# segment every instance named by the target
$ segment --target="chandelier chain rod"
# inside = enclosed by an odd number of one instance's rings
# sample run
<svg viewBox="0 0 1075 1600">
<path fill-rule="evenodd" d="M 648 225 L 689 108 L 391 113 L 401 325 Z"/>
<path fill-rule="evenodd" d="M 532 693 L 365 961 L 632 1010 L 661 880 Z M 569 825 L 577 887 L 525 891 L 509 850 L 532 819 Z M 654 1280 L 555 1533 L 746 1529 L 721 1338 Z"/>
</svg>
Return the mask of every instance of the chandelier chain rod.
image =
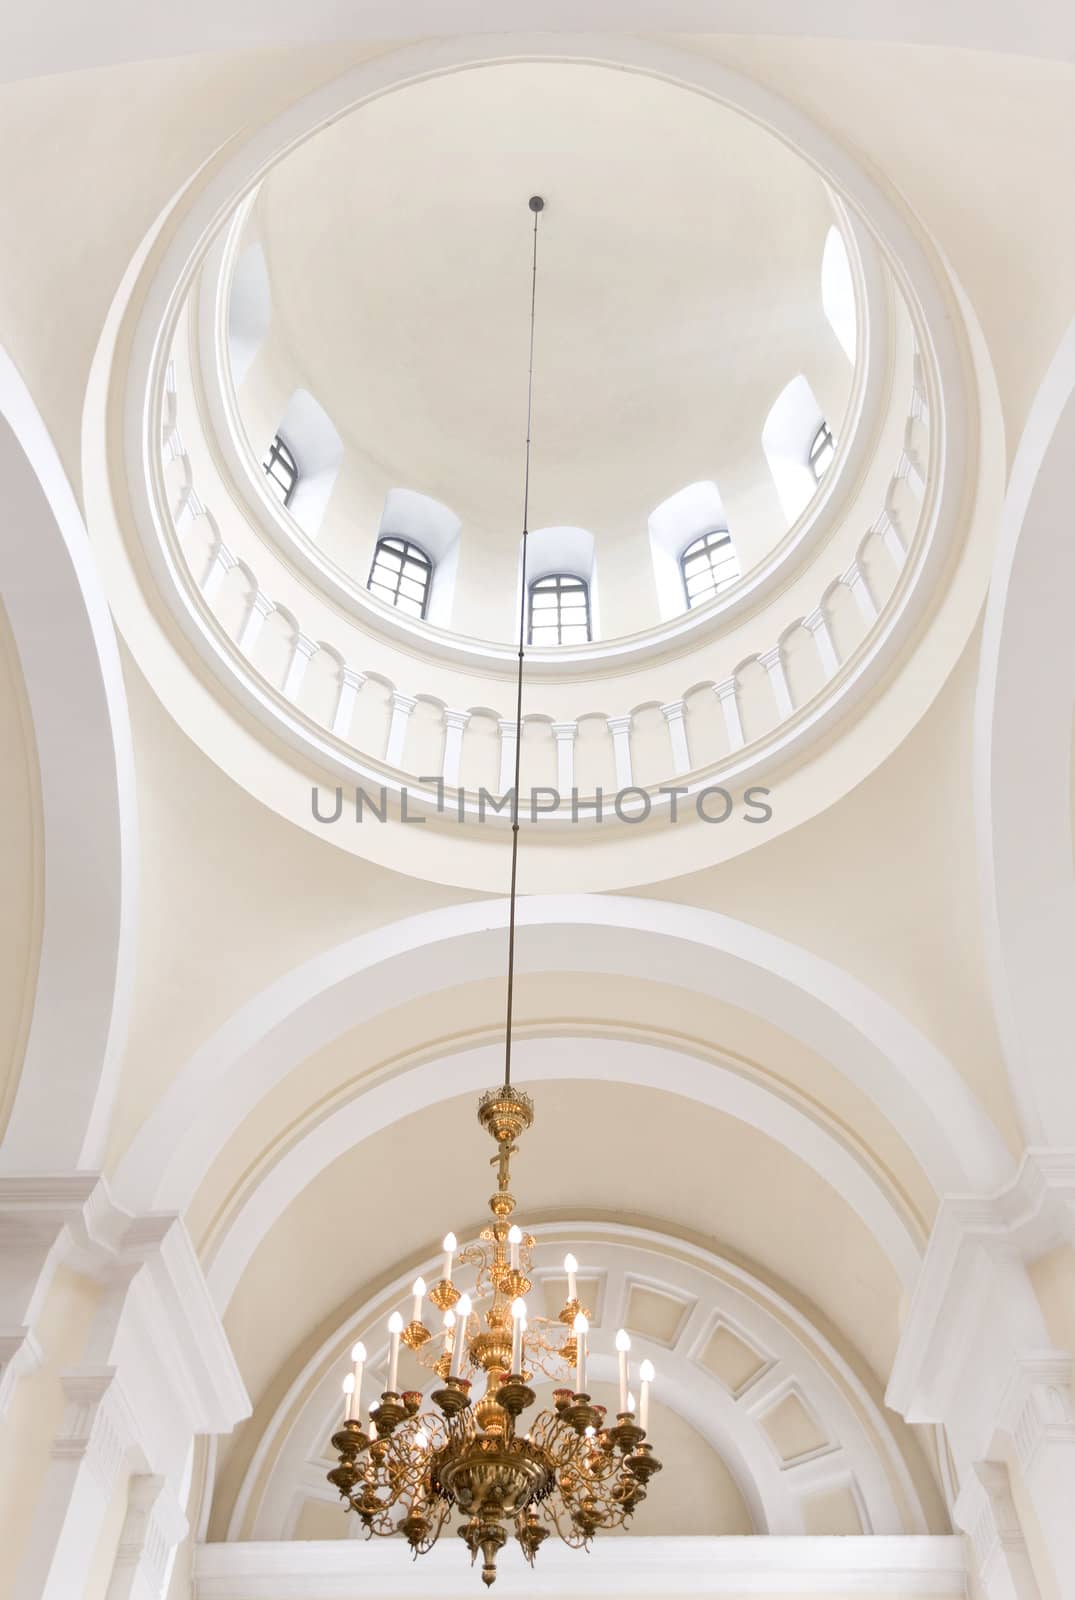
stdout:
<svg viewBox="0 0 1075 1600">
<path fill-rule="evenodd" d="M 509 900 L 504 1082 L 506 1087 L 511 1084 L 511 1068 L 519 835 L 523 678 L 526 632 L 527 598 L 527 552 L 533 408 L 533 390 L 536 313 L 538 222 L 542 206 L 536 198 L 529 203 L 533 214 L 533 229 L 527 399 L 527 417 L 524 478 L 520 608 L 519 612 L 514 761 L 511 816 L 512 843 Z"/>
</svg>

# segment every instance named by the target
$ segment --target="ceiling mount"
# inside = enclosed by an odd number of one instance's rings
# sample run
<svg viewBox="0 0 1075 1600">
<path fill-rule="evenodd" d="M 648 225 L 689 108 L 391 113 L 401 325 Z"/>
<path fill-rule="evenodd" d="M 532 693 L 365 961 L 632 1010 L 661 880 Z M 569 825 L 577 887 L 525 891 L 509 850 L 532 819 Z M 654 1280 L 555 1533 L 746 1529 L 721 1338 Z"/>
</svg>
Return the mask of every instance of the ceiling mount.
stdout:
<svg viewBox="0 0 1075 1600">
<path fill-rule="evenodd" d="M 533 195 L 528 202 L 530 211 L 537 213 L 543 210 L 545 203 L 542 197 L 538 195 Z"/>
</svg>

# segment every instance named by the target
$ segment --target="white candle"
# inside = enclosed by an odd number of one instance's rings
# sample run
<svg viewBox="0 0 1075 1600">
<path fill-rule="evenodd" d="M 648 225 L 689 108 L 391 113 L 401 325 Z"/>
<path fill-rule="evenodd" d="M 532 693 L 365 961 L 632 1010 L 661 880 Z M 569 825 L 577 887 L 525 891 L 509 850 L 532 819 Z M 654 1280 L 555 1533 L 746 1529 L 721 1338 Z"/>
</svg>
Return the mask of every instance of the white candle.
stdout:
<svg viewBox="0 0 1075 1600">
<path fill-rule="evenodd" d="M 389 1392 L 397 1393 L 400 1338 L 403 1328 L 403 1320 L 399 1312 L 393 1312 L 389 1318 L 388 1327 L 390 1335 L 390 1357 L 388 1387 Z"/>
<path fill-rule="evenodd" d="M 377 1436 L 377 1432 L 375 1416 L 378 1407 L 375 1402 L 370 1408 L 370 1412 L 368 1428 L 368 1434 L 371 1441 L 376 1440 Z"/>
<path fill-rule="evenodd" d="M 627 1397 L 627 1412 L 633 1415 L 635 1412 L 635 1396 L 629 1389 Z"/>
<path fill-rule="evenodd" d="M 364 1368 L 367 1357 L 366 1347 L 362 1341 L 358 1341 L 352 1348 L 351 1357 L 353 1364 L 353 1370 L 355 1397 L 355 1416 L 361 1416 L 361 1392 Z"/>
<path fill-rule="evenodd" d="M 343 1390 L 345 1397 L 345 1421 L 349 1422 L 354 1420 L 355 1408 L 355 1382 L 353 1374 L 348 1374 L 343 1380 Z"/>
<path fill-rule="evenodd" d="M 588 1321 L 584 1313 L 580 1312 L 574 1318 L 573 1328 L 576 1342 L 576 1394 L 586 1393 L 586 1368 Z"/>
<path fill-rule="evenodd" d="M 648 1428 L 650 1386 L 654 1380 L 655 1374 L 653 1364 L 648 1360 L 644 1360 L 641 1364 L 639 1371 L 641 1382 L 639 1425 L 645 1432 Z"/>
<path fill-rule="evenodd" d="M 522 1335 L 525 1327 L 526 1309 L 525 1301 L 521 1298 L 516 1298 L 511 1304 L 512 1327 L 511 1375 L 521 1375 L 522 1369 Z"/>
<path fill-rule="evenodd" d="M 619 1360 L 619 1373 L 620 1413 L 624 1413 L 629 1409 L 627 1404 L 628 1390 L 628 1353 L 631 1347 L 630 1337 L 626 1330 L 621 1328 L 617 1333 L 615 1343 Z"/>
<path fill-rule="evenodd" d="M 450 1370 L 450 1377 L 461 1377 L 462 1360 L 466 1349 L 467 1321 L 471 1307 L 469 1296 L 464 1295 L 459 1299 Z"/>
<path fill-rule="evenodd" d="M 510 1267 L 512 1271 L 519 1271 L 519 1252 L 522 1239 L 521 1229 L 516 1225 L 512 1225 L 508 1234 L 508 1241 L 510 1249 Z"/>
<path fill-rule="evenodd" d="M 457 1240 L 455 1234 L 450 1232 L 444 1236 L 442 1244 L 445 1253 L 445 1259 L 443 1275 L 444 1281 L 452 1282 L 453 1259 L 457 1248 Z"/>
<path fill-rule="evenodd" d="M 420 1275 L 415 1281 L 412 1288 L 413 1302 L 412 1321 L 420 1323 L 422 1319 L 422 1304 L 426 1291 L 425 1281 Z"/>
<path fill-rule="evenodd" d="M 449 1371 L 452 1370 L 451 1359 L 454 1353 L 456 1338 L 455 1330 L 456 1318 L 453 1310 L 449 1309 L 444 1312 L 442 1321 L 445 1337 L 444 1351 L 449 1357 Z"/>
<path fill-rule="evenodd" d="M 576 1276 L 578 1268 L 578 1264 L 574 1255 L 570 1253 L 565 1256 L 563 1265 L 568 1278 L 568 1301 L 571 1302 L 577 1298 L 577 1289 Z"/>
</svg>

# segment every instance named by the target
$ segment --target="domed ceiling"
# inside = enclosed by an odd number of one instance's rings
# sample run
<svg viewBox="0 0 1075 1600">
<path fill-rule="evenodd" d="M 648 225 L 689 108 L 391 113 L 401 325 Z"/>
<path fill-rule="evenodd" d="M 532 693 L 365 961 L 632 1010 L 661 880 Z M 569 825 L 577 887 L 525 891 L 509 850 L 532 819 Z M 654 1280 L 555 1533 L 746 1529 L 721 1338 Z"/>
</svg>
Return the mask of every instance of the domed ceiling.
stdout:
<svg viewBox="0 0 1075 1600">
<path fill-rule="evenodd" d="M 318 400 L 344 440 L 347 459 L 333 498 L 353 526 L 375 531 L 387 489 L 406 486 L 445 502 L 463 521 L 468 582 L 479 581 L 473 551 L 517 537 L 525 423 L 531 193 L 543 194 L 531 526 L 583 526 L 603 542 L 641 528 L 660 501 L 698 479 L 717 479 L 732 528 L 758 517 L 772 523 L 770 545 L 785 531 L 761 449 L 761 422 L 784 384 L 803 371 L 837 430 L 847 401 L 852 371 L 822 311 L 819 268 L 834 209 L 821 179 L 769 134 L 702 96 L 649 77 L 590 65 L 529 62 L 455 73 L 383 96 L 307 141 L 268 175 L 247 228 L 265 250 L 271 289 L 271 333 L 239 396 L 254 448 L 272 434 L 284 398 L 300 383 Z"/>
</svg>

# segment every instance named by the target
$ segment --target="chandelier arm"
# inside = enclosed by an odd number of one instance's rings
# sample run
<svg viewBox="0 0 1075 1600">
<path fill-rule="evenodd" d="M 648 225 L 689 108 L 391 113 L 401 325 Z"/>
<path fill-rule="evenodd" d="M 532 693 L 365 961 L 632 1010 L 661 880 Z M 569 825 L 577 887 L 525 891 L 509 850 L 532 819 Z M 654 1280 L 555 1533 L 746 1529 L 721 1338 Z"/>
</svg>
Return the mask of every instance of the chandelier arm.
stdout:
<svg viewBox="0 0 1075 1600">
<path fill-rule="evenodd" d="M 519 838 L 519 819 L 523 677 L 527 604 L 527 553 L 533 406 L 533 385 L 536 305 L 538 220 L 544 202 L 537 195 L 528 202 L 533 214 L 533 228 L 526 439 L 524 477 L 520 607 L 519 611 L 514 763 L 511 816 L 512 842 L 509 899 L 508 955 L 506 998 L 505 1057 L 504 1084 L 510 1087 L 514 985 L 514 969 Z"/>
</svg>

